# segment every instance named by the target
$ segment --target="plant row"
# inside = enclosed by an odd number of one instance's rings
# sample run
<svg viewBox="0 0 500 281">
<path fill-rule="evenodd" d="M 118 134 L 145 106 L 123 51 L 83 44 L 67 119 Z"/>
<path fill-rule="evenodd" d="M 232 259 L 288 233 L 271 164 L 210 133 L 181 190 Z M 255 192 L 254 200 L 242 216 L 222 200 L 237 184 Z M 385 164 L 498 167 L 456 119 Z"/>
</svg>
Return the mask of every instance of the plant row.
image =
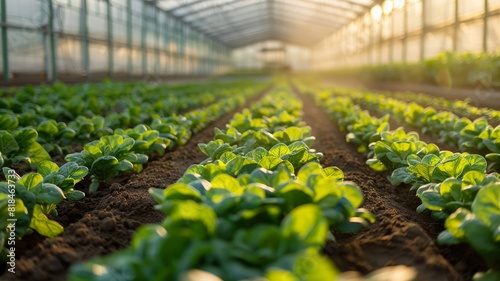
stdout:
<svg viewBox="0 0 500 281">
<path fill-rule="evenodd" d="M 138 229 L 129 248 L 106 257 L 97 258 L 88 263 L 72 266 L 69 280 L 109 280 L 117 276 L 130 280 L 255 280 L 259 278 L 270 281 L 287 280 L 334 280 L 338 273 L 320 252 L 330 234 L 331 227 L 345 231 L 356 231 L 374 220 L 374 215 L 359 207 L 363 199 L 360 189 L 353 183 L 343 181 L 343 172 L 335 167 L 324 168 L 318 163 L 322 155 L 309 147 L 314 141 L 310 128 L 301 121 L 301 103 L 286 89 L 277 89 L 249 109 L 235 115 L 224 130 L 217 129 L 213 141 L 198 146 L 208 158 L 201 163 L 190 166 L 177 182 L 163 189 L 151 188 L 150 192 L 159 204 L 155 207 L 166 214 L 166 219 L 160 225 L 144 225 Z"/>
<path fill-rule="evenodd" d="M 437 85 L 443 87 L 458 87 L 492 89 L 495 88 L 500 88 L 500 54 L 472 53 L 457 53 L 447 52 L 421 62 L 411 63 L 399 63 L 383 64 L 372 66 L 366 66 L 344 69 L 339 69 L 323 72 L 330 77 L 350 77 L 372 81 L 413 82 L 411 83 L 430 84 Z"/>
<path fill-rule="evenodd" d="M 431 106 L 441 111 L 443 110 L 452 112 L 460 116 L 466 117 L 470 119 L 475 119 L 483 117 L 491 121 L 500 122 L 500 111 L 484 107 L 477 107 L 471 104 L 471 99 L 459 100 L 452 100 L 440 97 L 438 97 L 426 94 L 407 91 L 408 92 L 384 92 L 383 95 L 408 102 L 413 102 L 426 107 Z"/>
<path fill-rule="evenodd" d="M 5 97 L 0 104 L 0 126 L 1 138 L 8 134 L 16 139 L 16 132 L 29 130 L 32 135 L 34 129 L 37 133 L 36 141 L 51 155 L 63 155 L 68 153 L 71 144 L 82 144 L 113 133 L 116 128 L 130 128 L 145 123 L 151 123 L 157 120 L 171 117 L 188 109 L 207 105 L 216 101 L 230 97 L 236 92 L 253 92 L 256 88 L 248 84 L 238 83 L 216 84 L 202 84 L 195 86 L 174 88 L 162 85 L 150 86 L 146 84 L 105 83 L 88 86 L 67 86 L 59 84 L 49 87 L 53 91 L 43 91 L 44 87 L 37 88 L 31 92 L 21 92 L 13 96 Z M 196 123 L 198 116 L 186 116 Z M 0 151 L 5 151 L 0 146 Z"/>
<path fill-rule="evenodd" d="M 441 142 L 456 147 L 462 151 L 484 155 L 490 164 L 489 168 L 500 169 L 500 126 L 494 127 L 490 125 L 487 119 L 483 118 L 479 118 L 472 121 L 465 117 L 460 117 L 449 111 L 439 111 L 432 107 L 424 107 L 414 102 L 408 103 L 395 99 L 389 98 L 383 95 L 368 92 L 346 91 L 340 91 L 344 95 L 349 94 L 355 102 L 362 105 L 366 108 L 374 109 L 383 114 L 388 114 L 400 123 L 406 124 L 419 129 L 424 133 L 429 133 L 435 137 Z"/>
<path fill-rule="evenodd" d="M 243 104 L 246 98 L 255 93 L 245 92 L 238 95 L 219 101 L 204 108 L 195 110 L 187 114 L 188 118 L 175 115 L 167 118 L 155 119 L 150 126 L 142 124 L 130 129 L 116 129 L 113 134 L 104 136 L 97 140 L 85 144 L 82 151 L 66 155 L 66 163 L 60 167 L 49 159 L 38 159 L 30 163 L 36 163 L 37 172 L 32 172 L 19 176 L 13 169 L 3 168 L 4 174 L 7 181 L 0 183 L 0 218 L 5 225 L 1 225 L 0 244 L 4 252 L 9 250 L 3 247 L 7 241 L 10 231 L 6 228 L 10 218 L 15 223 L 15 231 L 16 237 L 21 238 L 34 230 L 43 235 L 52 238 L 63 232 L 63 227 L 53 219 L 57 214 L 56 205 L 65 199 L 74 200 L 82 200 L 86 194 L 72 188 L 88 174 L 91 180 L 88 192 L 95 192 L 101 184 L 110 180 L 121 173 L 130 172 L 140 172 L 143 166 L 151 156 L 162 156 L 168 149 L 184 144 L 190 139 L 191 135 L 235 108 Z M 36 132 L 32 129 L 22 129 L 33 131 L 32 142 L 36 144 Z"/>
<path fill-rule="evenodd" d="M 461 153 L 453 153 L 449 151 L 442 151 L 434 144 L 428 144 L 420 140 L 417 132 L 406 133 L 401 127 L 390 132 L 388 120 L 389 115 L 376 119 L 358 107 L 352 99 L 344 96 L 335 96 L 325 93 L 315 95 L 318 102 L 338 124 L 341 130 L 347 131 L 346 141 L 358 144 L 358 151 L 363 153 L 368 157 L 367 164 L 376 171 L 388 170 L 391 174 L 388 178 L 391 183 L 396 186 L 403 183 L 411 186 L 410 190 L 415 190 L 422 203 L 417 209 L 418 212 L 429 212 L 434 220 L 444 221 L 446 229 L 438 236 L 438 242 L 444 244 L 469 243 L 476 252 L 484 258 L 490 268 L 489 272 L 476 274 L 475 280 L 498 280 L 500 276 L 500 176 L 496 173 L 489 174 L 486 172 L 487 164 L 483 156 L 477 154 Z"/>
</svg>

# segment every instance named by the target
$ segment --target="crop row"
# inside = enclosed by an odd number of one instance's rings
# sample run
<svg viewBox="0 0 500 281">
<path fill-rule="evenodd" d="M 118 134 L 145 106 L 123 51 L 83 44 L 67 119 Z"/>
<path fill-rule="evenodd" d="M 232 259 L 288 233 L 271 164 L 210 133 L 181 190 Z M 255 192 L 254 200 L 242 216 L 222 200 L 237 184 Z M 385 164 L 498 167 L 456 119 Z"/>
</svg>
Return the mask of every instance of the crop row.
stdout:
<svg viewBox="0 0 500 281">
<path fill-rule="evenodd" d="M 59 84 L 48 87 L 34 88 L 30 91 L 21 92 L 13 96 L 5 96 L 0 103 L 0 138 L 8 138 L 9 143 L 14 138 L 24 138 L 13 133 L 22 129 L 30 129 L 29 134 L 37 134 L 36 141 L 51 155 L 64 155 L 68 153 L 71 144 L 83 144 L 98 139 L 103 136 L 113 134 L 114 129 L 123 128 L 129 128 L 142 124 L 150 124 L 163 123 L 171 118 L 174 124 L 183 120 L 176 120 L 177 114 L 196 107 L 205 106 L 219 100 L 231 97 L 236 92 L 246 93 L 255 91 L 255 86 L 242 83 L 233 83 L 195 86 L 174 88 L 167 86 L 150 86 L 143 84 L 110 83 L 87 86 L 66 86 Z M 28 160 L 24 157 L 19 157 L 15 154 L 31 154 L 31 158 L 47 158 L 47 154 L 42 151 L 38 144 L 36 149 L 32 148 L 28 151 L 23 151 L 23 146 L 13 155 L 8 155 L 1 146 L 2 156 L 1 161 L 12 160 L 14 165 L 19 161 Z M 192 122 L 197 122 L 200 117 L 189 114 L 185 116 Z"/>
<path fill-rule="evenodd" d="M 420 140 L 417 132 L 406 133 L 402 128 L 391 131 L 388 124 L 389 115 L 379 118 L 372 117 L 367 111 L 362 111 L 355 101 L 361 101 L 356 97 L 338 96 L 327 93 L 313 94 L 317 101 L 339 126 L 341 130 L 347 132 L 346 141 L 358 144 L 358 151 L 368 156 L 367 164 L 376 171 L 388 170 L 391 174 L 388 178 L 393 185 L 397 186 L 403 183 L 410 186 L 422 202 L 416 211 L 430 213 L 433 219 L 443 221 L 446 229 L 438 236 L 438 242 L 444 244 L 469 243 L 476 252 L 484 258 L 490 268 L 489 272 L 476 274 L 475 280 L 500 280 L 500 174 L 486 172 L 487 163 L 484 157 L 478 154 L 460 153 L 453 153 L 449 151 L 441 151 L 436 144 L 428 144 Z M 366 95 L 368 104 L 372 100 L 378 100 L 378 96 Z M 385 99 L 386 107 L 391 107 L 394 101 Z"/>
<path fill-rule="evenodd" d="M 347 95 L 351 96 L 354 102 L 359 104 L 366 108 L 374 109 L 380 113 L 389 115 L 400 123 L 409 125 L 419 129 L 424 133 L 429 133 L 435 137 L 441 142 L 456 147 L 461 151 L 472 153 L 477 153 L 485 156 L 489 163 L 489 168 L 499 169 L 500 165 L 500 126 L 494 127 L 490 125 L 487 119 L 483 118 L 479 118 L 472 121 L 465 117 L 460 117 L 449 111 L 439 111 L 432 107 L 424 107 L 414 102 L 408 103 L 382 95 L 368 92 L 348 91 L 342 91 L 338 92 L 334 91 L 336 94 Z"/>
<path fill-rule="evenodd" d="M 0 183 L 0 215 L 2 222 L 0 236 L 0 243 L 6 258 L 8 249 L 3 247 L 6 243 L 8 238 L 7 233 L 14 232 L 9 230 L 6 226 L 13 227 L 8 221 L 16 221 L 15 226 L 16 237 L 20 238 L 34 230 L 45 236 L 54 237 L 62 233 L 63 227 L 52 218 L 58 216 L 56 206 L 65 199 L 74 200 L 82 200 L 86 194 L 73 187 L 86 176 L 90 175 L 91 182 L 89 192 L 95 192 L 100 184 L 108 181 L 118 174 L 128 171 L 139 172 L 151 156 L 163 155 L 170 148 L 184 144 L 190 139 L 191 135 L 235 108 L 243 104 L 244 100 L 257 92 L 243 91 L 243 92 L 187 114 L 188 117 L 177 115 L 153 120 L 150 125 L 140 124 L 133 128 L 127 129 L 116 129 L 110 134 L 85 144 L 82 151 L 65 156 L 67 162 L 60 167 L 55 163 L 51 162 L 50 156 L 36 158 L 37 154 L 23 156 L 31 157 L 29 161 L 37 171 L 28 173 L 21 176 L 13 169 L 4 166 L 3 170 L 6 181 Z M 42 147 L 37 142 L 37 131 L 32 128 L 22 128 L 11 133 L 0 131 L 1 155 L 9 155 L 9 153 L 19 153 L 14 157 L 20 157 L 25 152 L 32 152 L 33 147 L 38 148 Z"/>
<path fill-rule="evenodd" d="M 247 280 L 261 277 L 268 281 L 287 280 L 334 280 L 338 273 L 320 251 L 328 238 L 331 227 L 345 231 L 355 231 L 374 220 L 373 214 L 359 207 L 363 199 L 360 189 L 353 183 L 343 181 L 343 172 L 335 167 L 324 168 L 318 163 L 322 155 L 309 147 L 314 141 L 310 128 L 301 121 L 301 103 L 286 89 L 277 89 L 249 109 L 235 115 L 224 130 L 217 129 L 214 140 L 198 146 L 208 157 L 203 163 L 191 165 L 177 182 L 163 189 L 151 188 L 150 193 L 158 203 L 156 207 L 168 216 L 160 225 L 145 225 L 138 229 L 129 248 L 110 256 L 95 259 L 88 263 L 72 267 L 69 280 L 109 280 L 117 275 L 136 280 L 199 280 Z"/>
<path fill-rule="evenodd" d="M 488 120 L 497 122 L 500 121 L 500 111 L 489 108 L 481 107 L 477 107 L 471 104 L 471 99 L 461 100 L 452 100 L 421 93 L 417 93 L 408 91 L 406 92 L 384 92 L 383 95 L 407 102 L 413 102 L 426 107 L 431 106 L 439 110 L 450 111 L 458 115 L 472 119 L 483 117 L 487 118 Z"/>
</svg>

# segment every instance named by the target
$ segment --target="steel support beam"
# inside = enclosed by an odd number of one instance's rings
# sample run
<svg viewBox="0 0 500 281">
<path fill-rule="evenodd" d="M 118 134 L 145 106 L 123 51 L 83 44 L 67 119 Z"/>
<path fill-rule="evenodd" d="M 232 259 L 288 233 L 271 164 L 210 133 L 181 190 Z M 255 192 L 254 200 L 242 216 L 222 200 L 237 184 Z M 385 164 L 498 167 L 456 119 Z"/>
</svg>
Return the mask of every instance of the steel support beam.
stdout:
<svg viewBox="0 0 500 281">
<path fill-rule="evenodd" d="M 2 27 L 1 28 L 2 48 L 3 70 L 3 78 L 5 82 L 9 82 L 10 80 L 9 74 L 10 70 L 9 67 L 8 36 L 7 17 L 6 4 L 6 0 L 0 0 L 1 18 Z"/>
<path fill-rule="evenodd" d="M 111 2 L 112 1 L 108 0 L 106 1 L 107 11 L 107 36 L 108 58 L 108 75 L 111 79 L 113 77 L 114 69 L 114 65 L 113 38 L 113 24 L 112 11 Z"/>
<path fill-rule="evenodd" d="M 130 76 L 133 72 L 133 71 L 132 52 L 133 54 L 132 43 L 133 38 L 132 29 L 132 5 L 131 0 L 127 0 L 126 6 L 127 18 L 127 47 L 128 52 L 127 57 L 128 64 L 127 65 L 127 71 Z"/>
<path fill-rule="evenodd" d="M 89 46 L 88 25 L 87 12 L 88 14 L 87 0 L 81 0 L 80 17 L 80 25 L 81 47 L 81 54 L 82 64 L 83 70 L 88 79 L 91 74 L 90 71 L 90 65 Z"/>
<path fill-rule="evenodd" d="M 483 29 L 482 48 L 484 53 L 488 52 L 488 27 L 489 9 L 489 2 L 488 0 L 484 0 L 484 16 L 483 25 L 484 23 Z"/>
</svg>

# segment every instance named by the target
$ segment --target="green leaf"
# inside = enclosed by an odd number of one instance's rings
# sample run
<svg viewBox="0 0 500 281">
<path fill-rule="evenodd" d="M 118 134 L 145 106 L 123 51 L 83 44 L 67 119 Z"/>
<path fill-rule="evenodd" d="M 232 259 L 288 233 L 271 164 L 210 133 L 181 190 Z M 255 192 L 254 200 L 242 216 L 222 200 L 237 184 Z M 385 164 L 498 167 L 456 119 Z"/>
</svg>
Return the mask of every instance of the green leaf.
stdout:
<svg viewBox="0 0 500 281">
<path fill-rule="evenodd" d="M 271 148 L 268 152 L 277 157 L 281 157 L 290 153 L 291 152 L 287 145 L 282 143 L 279 143 Z"/>
<path fill-rule="evenodd" d="M 192 200 L 196 202 L 202 202 L 202 197 L 199 191 L 192 187 L 188 185 L 180 183 L 176 183 L 169 186 L 164 190 L 163 195 L 164 199 L 169 200 L 181 200 L 185 201 L 188 200 Z"/>
<path fill-rule="evenodd" d="M 81 191 L 77 190 L 72 190 L 65 194 L 68 200 L 73 201 L 77 201 L 83 199 L 85 197 L 85 193 Z"/>
<path fill-rule="evenodd" d="M 323 246 L 326 240 L 328 229 L 328 222 L 323 216 L 320 208 L 313 204 L 307 204 L 296 208 L 289 213 L 284 219 L 281 227 L 282 231 L 285 236 L 298 236 L 303 241 L 309 245 L 319 247 Z"/>
<path fill-rule="evenodd" d="M 22 185 L 23 186 L 28 190 L 32 190 L 37 188 L 40 187 L 43 181 L 43 176 L 37 173 L 30 173 L 25 175 L 18 180 L 17 183 Z"/>
<path fill-rule="evenodd" d="M 42 235 L 51 238 L 55 237 L 62 233 L 64 229 L 60 224 L 55 221 L 48 219 L 46 215 L 42 213 L 40 206 L 35 204 L 33 211 L 33 215 L 30 224 L 30 228 L 35 230 Z"/>
<path fill-rule="evenodd" d="M 7 157 L 9 155 L 14 152 L 18 151 L 20 148 L 18 144 L 12 135 L 10 135 L 7 131 L 1 130 L 0 133 L 0 150 L 3 155 Z"/>
<path fill-rule="evenodd" d="M 210 183 L 211 183 L 212 189 L 216 188 L 228 190 L 229 191 L 233 194 L 237 195 L 241 195 L 244 191 L 244 190 L 240 185 L 237 179 L 236 179 L 229 175 L 225 174 L 219 174 L 212 179 Z"/>
<path fill-rule="evenodd" d="M 472 208 L 475 215 L 479 217 L 483 222 L 489 223 L 495 228 L 500 226 L 500 184 L 497 183 L 481 188 L 477 194 L 475 199 L 472 204 Z M 496 220 L 493 220 L 496 216 Z"/>
<path fill-rule="evenodd" d="M 38 164 L 37 169 L 38 173 L 45 177 L 50 174 L 59 170 L 59 166 L 57 164 L 50 161 L 43 161 Z"/>
<path fill-rule="evenodd" d="M 31 164 L 37 164 L 43 161 L 50 160 L 51 160 L 51 158 L 49 154 L 43 147 L 43 146 L 38 143 L 34 142 L 36 143 L 32 143 L 28 149 L 28 152 L 31 153 L 30 160 L 31 160 Z"/>
<path fill-rule="evenodd" d="M 36 130 L 31 128 L 24 128 L 14 132 L 14 138 L 21 149 L 26 149 L 30 147 L 33 143 L 35 143 L 38 136 L 38 134 Z"/>
<path fill-rule="evenodd" d="M 47 183 L 43 183 L 42 188 L 40 192 L 35 193 L 37 203 L 44 204 L 57 204 L 61 202 L 65 197 L 63 191 L 57 186 L 53 184 Z"/>
</svg>

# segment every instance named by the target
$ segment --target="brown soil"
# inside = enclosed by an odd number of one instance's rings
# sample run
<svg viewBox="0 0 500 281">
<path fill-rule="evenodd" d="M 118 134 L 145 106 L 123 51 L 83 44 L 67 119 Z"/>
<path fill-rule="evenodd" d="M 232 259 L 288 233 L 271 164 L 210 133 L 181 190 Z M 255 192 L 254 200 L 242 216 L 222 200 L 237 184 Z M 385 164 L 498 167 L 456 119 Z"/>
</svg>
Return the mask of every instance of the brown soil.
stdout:
<svg viewBox="0 0 500 281">
<path fill-rule="evenodd" d="M 178 148 L 155 161 L 148 162 L 141 173 L 121 176 L 109 184 L 100 186 L 98 191 L 79 201 L 71 202 L 66 201 L 58 205 L 59 216 L 55 219 L 64 226 L 65 230 L 63 234 L 53 239 L 48 239 L 36 233 L 27 236 L 16 244 L 16 275 L 5 271 L 5 264 L 0 280 L 27 280 L 31 281 L 66 280 L 69 267 L 74 263 L 84 261 L 96 256 L 105 255 L 127 247 L 137 227 L 144 224 L 161 222 L 164 217 L 163 213 L 154 209 L 156 203 L 147 191 L 151 187 L 165 187 L 179 179 L 190 165 L 201 162 L 207 158 L 198 148 L 197 143 L 205 143 L 213 140 L 215 127 L 224 128 L 233 115 L 264 95 L 265 91 L 248 100 L 242 107 L 229 113 L 196 135 L 185 145 Z M 75 187 L 87 193 L 90 182 L 86 179 Z"/>
<path fill-rule="evenodd" d="M 419 280 L 470 280 L 473 273 L 485 269 L 485 264 L 466 246 L 443 247 L 436 245 L 435 239 L 443 227 L 442 223 L 433 222 L 427 214 L 419 214 L 414 210 L 419 204 L 418 198 L 405 187 L 394 188 L 386 180 L 386 175 L 370 170 L 361 154 L 357 153 L 355 147 L 345 142 L 345 133 L 341 132 L 315 104 L 310 98 L 301 96 L 304 102 L 304 121 L 312 127 L 316 141 L 313 148 L 325 155 L 321 162 L 325 166 L 337 166 L 343 170 L 347 180 L 353 181 L 362 188 L 365 198 L 364 207 L 376 215 L 378 222 L 355 234 L 344 234 L 333 231 L 337 240 L 326 245 L 325 252 L 341 271 L 355 270 L 364 274 L 388 265 L 407 265 L 418 269 Z M 16 276 L 5 272 L 0 278 L 2 280 L 66 280 L 67 272 L 71 264 L 89 259 L 95 256 L 111 253 L 127 247 L 136 228 L 142 224 L 160 222 L 164 217 L 162 213 L 154 210 L 155 203 L 147 191 L 149 187 L 164 187 L 176 181 L 190 164 L 202 162 L 206 157 L 197 149 L 197 144 L 212 140 L 214 127 L 224 128 L 235 111 L 233 111 L 193 137 L 188 144 L 168 153 L 163 157 L 155 161 L 149 162 L 142 173 L 133 175 L 125 175 L 107 186 L 102 186 L 99 191 L 78 202 L 65 202 L 58 207 L 60 215 L 57 219 L 65 227 L 65 231 L 61 236 L 54 239 L 47 239 L 37 234 L 27 235 L 23 241 L 18 241 L 17 247 Z M 77 186 L 83 191 L 89 183 L 85 181 Z"/>
<path fill-rule="evenodd" d="M 357 153 L 355 146 L 345 142 L 345 136 L 320 108 L 318 108 L 310 97 L 300 96 L 304 103 L 304 121 L 312 127 L 312 133 L 316 138 L 313 148 L 323 153 L 324 157 L 321 162 L 325 166 L 336 166 L 344 171 L 346 180 L 352 181 L 359 185 L 363 192 L 365 200 L 363 207 L 376 214 L 377 222 L 358 233 L 352 234 L 346 234 L 333 231 L 337 241 L 327 243 L 325 252 L 335 263 L 341 271 L 355 270 L 365 274 L 382 267 L 394 265 L 405 265 L 413 267 L 418 271 L 418 280 L 471 280 L 473 273 L 487 269 L 485 263 L 468 247 L 463 245 L 455 246 L 439 246 L 435 243 L 438 234 L 443 230 L 443 223 L 431 221 L 429 214 L 419 214 L 415 210 L 421 201 L 406 187 L 393 187 L 386 178 L 387 174 L 374 172 L 365 164 L 366 160 L 362 154 Z"/>
</svg>

